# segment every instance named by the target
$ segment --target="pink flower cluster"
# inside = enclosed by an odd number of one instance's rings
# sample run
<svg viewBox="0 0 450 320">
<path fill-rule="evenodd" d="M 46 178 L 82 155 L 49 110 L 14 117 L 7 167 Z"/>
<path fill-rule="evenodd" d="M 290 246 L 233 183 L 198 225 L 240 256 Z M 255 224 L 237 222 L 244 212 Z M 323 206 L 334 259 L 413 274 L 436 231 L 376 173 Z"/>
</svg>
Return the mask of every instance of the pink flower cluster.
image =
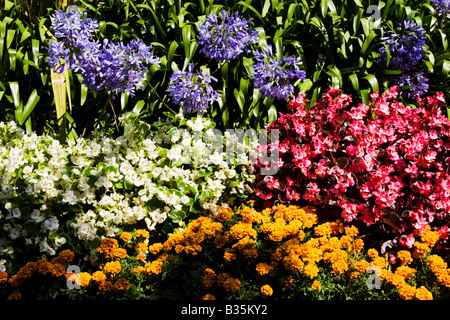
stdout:
<svg viewBox="0 0 450 320">
<path fill-rule="evenodd" d="M 272 141 L 266 148 L 270 149 L 275 142 L 279 144 L 279 172 L 274 176 L 260 177 L 256 193 L 269 204 L 273 202 L 294 202 L 302 199 L 317 205 L 335 205 L 342 209 L 341 217 L 348 222 L 357 219 L 364 221 L 368 226 L 382 222 L 391 225 L 400 240 L 429 224 L 440 231 L 442 239 L 447 240 L 450 204 L 450 121 L 442 115 L 441 109 L 446 103 L 441 93 L 418 100 L 420 107 L 404 106 L 398 99 L 398 87 L 394 86 L 380 95 L 378 91 L 370 95 L 371 103 L 350 107 L 351 97 L 343 93 L 341 89 L 329 88 L 319 101 L 309 108 L 304 94 L 298 96 L 288 104 L 289 113 L 280 115 L 278 120 L 270 125 L 266 129 L 279 129 L 280 141 Z M 268 164 L 259 162 L 256 166 L 260 167 Z"/>
</svg>

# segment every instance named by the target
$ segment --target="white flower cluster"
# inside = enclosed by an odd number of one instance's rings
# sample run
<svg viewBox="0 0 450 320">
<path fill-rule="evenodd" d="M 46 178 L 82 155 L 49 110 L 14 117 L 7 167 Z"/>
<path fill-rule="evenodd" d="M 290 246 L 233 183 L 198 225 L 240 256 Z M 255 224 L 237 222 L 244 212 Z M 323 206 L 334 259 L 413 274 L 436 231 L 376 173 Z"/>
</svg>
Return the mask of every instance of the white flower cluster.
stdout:
<svg viewBox="0 0 450 320">
<path fill-rule="evenodd" d="M 174 136 L 174 128 L 185 128 L 189 131 L 205 132 L 214 125 L 211 121 L 200 116 L 189 120 L 180 115 L 168 119 L 163 123 L 149 125 L 137 119 L 135 115 L 129 114 L 121 118 L 124 128 L 124 134 L 115 139 L 103 136 L 101 132 L 94 132 L 92 137 L 63 145 L 56 140 L 46 135 L 27 134 L 13 122 L 0 124 L 0 257 L 13 254 L 16 246 L 21 244 L 51 255 L 68 240 L 75 238 L 86 242 L 99 238 L 116 236 L 126 225 L 145 224 L 150 231 L 168 218 L 181 225 L 188 215 L 199 213 L 224 203 L 232 203 L 237 196 L 243 197 L 249 189 L 248 183 L 255 180 L 249 158 L 241 152 L 240 160 L 232 164 L 226 162 L 225 153 L 211 153 L 207 161 L 187 165 L 179 161 L 180 155 L 175 151 L 180 144 L 190 143 L 191 156 L 207 154 L 206 149 L 213 147 L 207 139 L 197 140 Z"/>
</svg>

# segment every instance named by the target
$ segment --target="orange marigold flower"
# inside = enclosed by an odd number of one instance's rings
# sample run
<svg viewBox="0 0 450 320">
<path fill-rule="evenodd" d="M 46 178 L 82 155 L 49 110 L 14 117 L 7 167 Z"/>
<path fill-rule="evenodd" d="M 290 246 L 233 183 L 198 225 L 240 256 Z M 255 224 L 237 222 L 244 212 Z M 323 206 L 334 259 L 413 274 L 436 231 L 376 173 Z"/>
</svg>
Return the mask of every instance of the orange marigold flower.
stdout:
<svg viewBox="0 0 450 320">
<path fill-rule="evenodd" d="M 239 222 L 238 223 L 232 226 L 230 230 L 231 235 L 234 239 L 238 240 L 245 237 L 256 237 L 257 235 L 256 231 L 253 229 L 251 224 Z"/>
<path fill-rule="evenodd" d="M 182 245 L 179 244 L 175 246 L 175 252 L 178 254 L 183 251 L 185 247 Z"/>
<path fill-rule="evenodd" d="M 114 284 L 114 290 L 117 291 L 121 291 L 128 290 L 130 288 L 129 281 L 123 278 L 119 278 Z"/>
<path fill-rule="evenodd" d="M 423 286 L 420 287 L 416 289 L 416 293 L 415 295 L 416 299 L 421 300 L 433 300 L 433 296 L 431 292 Z"/>
<path fill-rule="evenodd" d="M 264 275 L 268 274 L 271 270 L 272 269 L 271 266 L 265 263 L 258 263 L 256 266 L 256 270 L 259 275 Z"/>
<path fill-rule="evenodd" d="M 263 285 L 260 290 L 263 295 L 266 296 L 271 296 L 273 294 L 273 290 L 270 285 Z"/>
<path fill-rule="evenodd" d="M 396 274 L 400 275 L 406 279 L 410 278 L 417 270 L 409 267 L 405 265 L 403 266 L 401 266 L 396 269 L 395 274 Z"/>
<path fill-rule="evenodd" d="M 118 248 L 118 243 L 116 239 L 108 238 L 104 238 L 102 241 L 101 245 L 96 250 L 106 258 L 111 258 L 112 251 Z"/>
<path fill-rule="evenodd" d="M 241 284 L 240 280 L 235 278 L 229 277 L 224 281 L 222 285 L 224 289 L 228 292 L 234 293 L 238 291 L 240 288 Z"/>
<path fill-rule="evenodd" d="M 325 222 L 327 223 L 324 223 L 315 227 L 314 230 L 314 235 L 319 236 L 321 236 L 330 237 L 332 233 L 333 232 L 332 227 L 330 222 Z"/>
<path fill-rule="evenodd" d="M 0 272 L 0 283 L 3 283 L 7 281 L 8 277 L 8 276 L 7 272 Z"/>
<path fill-rule="evenodd" d="M 365 273 L 370 265 L 368 261 L 362 260 L 360 261 L 356 261 L 355 264 L 355 269 L 360 272 L 363 273 Z"/>
<path fill-rule="evenodd" d="M 216 300 L 216 297 L 214 295 L 210 294 L 207 294 L 203 296 L 202 299 L 203 300 Z"/>
<path fill-rule="evenodd" d="M 98 284 L 99 284 L 105 281 L 107 277 L 106 276 L 102 271 L 97 271 L 92 274 L 92 280 Z"/>
<path fill-rule="evenodd" d="M 217 276 L 216 275 L 216 274 L 212 269 L 208 268 L 206 268 L 203 273 L 203 275 L 201 278 L 203 288 L 208 289 L 213 286 L 216 281 Z"/>
<path fill-rule="evenodd" d="M 439 234 L 437 231 L 427 231 L 421 234 L 421 240 L 426 244 L 431 247 L 433 247 L 439 240 L 440 239 Z"/>
<path fill-rule="evenodd" d="M 142 229 L 138 229 L 137 231 L 136 229 L 135 235 L 134 233 L 135 237 L 141 237 L 147 239 L 149 238 L 149 232 L 146 230 Z"/>
<path fill-rule="evenodd" d="M 154 254 L 158 254 L 163 248 L 163 244 L 159 243 L 155 243 L 151 245 L 148 248 L 150 253 Z"/>
<path fill-rule="evenodd" d="M 231 218 L 233 215 L 231 208 L 227 207 L 222 207 L 221 211 L 218 214 L 216 218 L 217 220 L 222 222 L 225 223 L 231 220 Z"/>
<path fill-rule="evenodd" d="M 113 286 L 112 282 L 108 281 L 103 281 L 99 286 L 99 290 L 103 292 L 108 292 L 113 290 L 114 288 L 114 284 Z"/>
<path fill-rule="evenodd" d="M 148 244 L 144 242 L 139 242 L 136 246 L 136 251 L 140 252 L 141 253 L 149 252 L 148 251 Z"/>
<path fill-rule="evenodd" d="M 91 279 L 91 275 L 89 273 L 85 272 L 82 272 L 78 275 L 80 276 L 76 278 L 78 281 L 76 283 L 83 287 L 87 287 L 89 284 Z"/>
<path fill-rule="evenodd" d="M 22 296 L 19 290 L 14 290 L 7 298 L 7 300 L 19 300 L 23 297 Z"/>
<path fill-rule="evenodd" d="M 332 263 L 332 267 L 333 271 L 337 274 L 341 274 L 345 272 L 348 268 L 347 262 L 343 260 L 339 260 Z"/>
<path fill-rule="evenodd" d="M 56 277 L 60 277 L 65 275 L 66 271 L 66 269 L 63 265 L 59 264 L 53 264 L 52 272 L 52 276 Z"/>
<path fill-rule="evenodd" d="M 345 228 L 345 234 L 352 237 L 356 237 L 359 233 L 359 230 L 354 226 L 349 226 Z"/>
<path fill-rule="evenodd" d="M 129 242 L 132 238 L 132 235 L 130 233 L 126 232 L 122 232 L 120 236 L 120 239 L 125 242 Z"/>
<path fill-rule="evenodd" d="M 45 275 L 50 274 L 52 273 L 53 265 L 53 264 L 47 261 L 46 258 L 44 258 L 37 261 L 38 269 L 39 274 Z"/>
<path fill-rule="evenodd" d="M 375 249 L 371 248 L 367 251 L 367 255 L 372 258 L 375 258 L 379 256 L 378 251 Z"/>
<path fill-rule="evenodd" d="M 140 261 L 144 261 L 146 258 L 147 257 L 143 254 L 140 253 L 136 255 L 136 259 Z"/>
<path fill-rule="evenodd" d="M 127 257 L 127 251 L 125 249 L 121 248 L 116 248 L 118 249 L 114 249 L 111 255 L 114 258 L 122 259 Z"/>
<path fill-rule="evenodd" d="M 399 295 L 401 299 L 406 300 L 410 300 L 414 298 L 416 293 L 416 288 L 405 283 L 399 287 Z"/>
<path fill-rule="evenodd" d="M 225 260 L 230 262 L 236 259 L 236 254 L 233 253 L 229 251 L 226 251 L 224 254 L 224 258 Z"/>
<path fill-rule="evenodd" d="M 401 260 L 402 265 L 405 264 L 409 264 L 413 262 L 413 260 L 409 251 L 405 250 L 401 250 L 397 252 L 397 258 Z"/>
<path fill-rule="evenodd" d="M 311 286 L 312 289 L 315 290 L 321 290 L 321 285 L 319 281 L 315 280 Z"/>
<path fill-rule="evenodd" d="M 283 284 L 285 289 L 288 289 L 292 287 L 295 282 L 295 279 L 291 276 L 289 276 L 289 277 L 283 280 Z"/>
<path fill-rule="evenodd" d="M 424 258 L 429 250 L 430 252 L 430 248 L 426 243 L 422 243 L 417 241 L 414 244 L 413 258 Z"/>
<path fill-rule="evenodd" d="M 121 269 L 121 263 L 118 261 L 113 261 L 111 262 L 107 262 L 104 267 L 103 270 L 104 273 L 109 274 L 116 274 L 120 273 Z"/>
<path fill-rule="evenodd" d="M 61 258 L 64 259 L 65 262 L 71 262 L 74 258 L 74 253 L 70 250 L 66 249 L 68 250 L 64 250 L 62 251 L 57 255 Z"/>
<path fill-rule="evenodd" d="M 319 270 L 316 264 L 312 262 L 308 262 L 303 268 L 303 273 L 308 277 L 313 278 L 317 276 L 319 272 Z"/>
</svg>

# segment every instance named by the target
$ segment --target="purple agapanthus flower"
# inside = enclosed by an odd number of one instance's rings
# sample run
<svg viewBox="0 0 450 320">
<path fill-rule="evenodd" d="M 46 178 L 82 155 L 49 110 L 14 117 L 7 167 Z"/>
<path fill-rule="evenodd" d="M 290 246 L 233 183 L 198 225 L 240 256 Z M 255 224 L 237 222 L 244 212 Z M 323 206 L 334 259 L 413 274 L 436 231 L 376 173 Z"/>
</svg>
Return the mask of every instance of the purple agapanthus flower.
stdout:
<svg viewBox="0 0 450 320">
<path fill-rule="evenodd" d="M 396 81 L 399 87 L 406 86 L 412 87 L 401 91 L 401 95 L 406 98 L 414 99 L 423 94 L 426 93 L 429 87 L 427 74 L 421 70 L 416 72 L 411 75 L 405 73 L 399 76 Z"/>
<path fill-rule="evenodd" d="M 396 70 L 407 71 L 415 69 L 417 67 L 425 52 L 424 47 L 426 46 L 425 39 L 425 31 L 422 27 L 410 22 L 409 18 L 403 22 L 403 26 L 400 24 L 399 28 L 401 28 L 400 33 L 394 33 L 391 31 L 387 31 L 387 36 L 380 39 L 382 41 L 387 44 L 389 48 L 390 58 L 389 65 L 387 66 L 387 50 L 384 46 L 379 49 L 379 57 L 377 61 L 378 65 L 382 68 L 386 68 L 386 66 L 392 70 Z"/>
<path fill-rule="evenodd" d="M 170 78 L 170 83 L 168 87 L 169 95 L 172 99 L 173 103 L 177 105 L 182 106 L 187 113 L 196 112 L 199 114 L 203 114 L 208 107 L 215 101 L 220 99 L 221 95 L 214 90 L 209 84 L 213 81 L 217 81 L 217 79 L 207 74 L 205 74 L 201 71 L 194 74 L 194 64 L 189 64 L 187 71 L 175 71 Z"/>
<path fill-rule="evenodd" d="M 247 45 L 256 43 L 258 38 L 258 32 L 253 30 L 249 24 L 253 19 L 247 20 L 239 17 L 238 12 L 233 16 L 223 10 L 222 9 L 220 18 L 214 13 L 207 16 L 205 23 L 200 25 L 199 30 L 199 37 L 198 44 L 202 46 L 200 50 L 202 52 L 208 57 L 220 61 L 226 61 L 228 62 L 238 57 L 243 52 L 248 50 Z"/>
<path fill-rule="evenodd" d="M 269 97 L 273 99 L 287 99 L 293 92 L 294 88 L 289 79 L 296 79 L 305 80 L 306 72 L 300 69 L 302 63 L 300 58 L 288 57 L 283 57 L 279 59 L 273 54 L 271 45 L 267 46 L 262 48 L 262 52 L 258 51 L 255 54 L 254 72 L 251 76 L 253 82 L 256 88 L 260 90 L 262 97 Z"/>
<path fill-rule="evenodd" d="M 83 18 L 83 14 L 74 6 L 66 13 L 59 11 L 52 16 L 52 29 L 57 40 L 53 40 L 49 45 L 47 63 L 58 72 L 62 72 L 66 63 L 71 70 L 80 73 L 83 78 L 83 83 L 90 89 L 96 91 L 115 91 L 116 93 L 127 92 L 130 96 L 134 96 L 135 90 L 143 87 L 142 81 L 147 71 L 146 64 L 159 65 L 160 61 L 150 51 L 152 47 L 144 44 L 142 40 L 133 40 L 126 45 L 121 42 L 113 43 L 105 39 L 102 44 L 95 40 L 93 35 L 97 30 L 98 24 L 95 20 L 88 18 Z"/>
<path fill-rule="evenodd" d="M 436 8 L 436 11 L 441 15 L 446 15 L 450 13 L 450 0 L 432 0 L 433 3 Z"/>
</svg>

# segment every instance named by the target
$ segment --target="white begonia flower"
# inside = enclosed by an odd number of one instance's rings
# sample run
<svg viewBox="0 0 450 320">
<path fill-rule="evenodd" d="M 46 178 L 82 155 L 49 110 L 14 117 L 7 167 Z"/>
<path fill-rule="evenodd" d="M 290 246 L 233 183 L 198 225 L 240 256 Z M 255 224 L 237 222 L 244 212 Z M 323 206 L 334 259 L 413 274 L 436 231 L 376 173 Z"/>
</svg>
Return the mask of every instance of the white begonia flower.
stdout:
<svg viewBox="0 0 450 320">
<path fill-rule="evenodd" d="M 20 218 L 21 216 L 21 212 L 19 208 L 16 208 L 12 209 L 11 213 L 13 218 Z"/>
<path fill-rule="evenodd" d="M 65 244 L 67 241 L 65 237 L 56 237 L 54 241 L 56 246 L 59 247 Z"/>
<path fill-rule="evenodd" d="M 0 259 L 0 272 L 5 272 L 6 270 L 6 265 L 7 261 L 4 259 Z"/>
<path fill-rule="evenodd" d="M 230 169 L 228 172 L 228 178 L 232 178 L 236 176 L 236 172 L 235 169 Z"/>
<path fill-rule="evenodd" d="M 17 225 L 9 231 L 9 237 L 13 240 L 17 239 L 21 235 L 22 227 L 23 226 Z"/>
<path fill-rule="evenodd" d="M 37 222 L 41 222 L 43 220 L 43 216 L 42 218 L 40 210 L 36 209 L 35 209 L 31 212 L 30 217 L 31 219 Z"/>
<path fill-rule="evenodd" d="M 221 171 L 216 171 L 214 175 L 215 175 L 216 178 L 224 180 L 227 177 L 223 170 L 219 170 Z"/>
<path fill-rule="evenodd" d="M 28 165 L 24 167 L 23 168 L 23 174 L 27 176 L 28 176 L 32 173 L 33 169 L 33 165 L 29 166 Z"/>
<path fill-rule="evenodd" d="M 191 199 L 187 196 L 185 195 L 180 198 L 180 199 L 183 204 L 188 204 L 190 200 Z"/>
<path fill-rule="evenodd" d="M 176 147 L 174 147 L 167 151 L 167 155 L 166 155 L 170 160 L 179 159 L 181 156 L 181 149 Z"/>
<path fill-rule="evenodd" d="M 56 217 L 52 217 L 50 218 L 45 220 L 43 225 L 44 229 L 49 230 L 47 231 L 51 232 L 58 229 L 59 227 L 59 222 L 57 218 Z"/>
<path fill-rule="evenodd" d="M 10 209 L 12 208 L 12 204 L 9 202 L 5 204 L 5 209 L 9 210 Z"/>
</svg>

